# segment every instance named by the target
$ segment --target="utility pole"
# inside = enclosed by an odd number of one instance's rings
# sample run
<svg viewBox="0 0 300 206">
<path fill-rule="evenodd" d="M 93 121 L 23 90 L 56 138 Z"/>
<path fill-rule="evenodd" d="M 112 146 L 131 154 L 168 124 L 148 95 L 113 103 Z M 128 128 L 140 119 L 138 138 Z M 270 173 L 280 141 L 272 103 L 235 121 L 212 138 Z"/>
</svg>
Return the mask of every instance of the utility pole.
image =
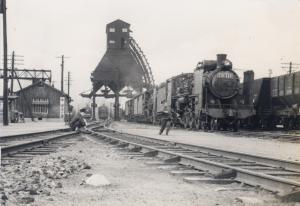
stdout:
<svg viewBox="0 0 300 206">
<path fill-rule="evenodd" d="M 71 102 L 70 93 L 70 71 L 68 71 L 68 81 L 67 79 L 68 83 L 68 94 L 67 92 L 68 96 L 68 121 L 70 125 L 70 100 Z"/>
<path fill-rule="evenodd" d="M 68 77 L 67 81 L 68 87 L 67 94 L 70 95 L 70 71 L 68 71 Z"/>
<path fill-rule="evenodd" d="M 61 60 L 61 92 L 64 92 L 64 55 L 62 55 Z"/>
<path fill-rule="evenodd" d="M 9 122 L 8 121 L 8 88 L 7 69 L 7 28 L 6 9 L 6 0 L 2 0 L 1 3 L 0 13 L 4 14 L 3 15 L 3 52 L 4 56 L 3 67 L 4 71 L 3 72 L 3 124 L 4 126 L 8 126 Z"/>
<path fill-rule="evenodd" d="M 11 80 L 11 84 L 10 88 L 11 96 L 13 93 L 13 85 L 14 77 L 13 79 L 14 75 L 14 71 L 15 59 L 15 53 L 13 50 L 12 54 L 11 65 L 11 78 L 12 76 Z"/>
<path fill-rule="evenodd" d="M 64 92 L 64 62 L 66 58 L 70 58 L 68 57 L 66 57 L 63 55 L 59 57 L 56 57 L 61 59 L 61 92 Z"/>
<path fill-rule="evenodd" d="M 293 71 L 293 69 L 297 69 L 298 68 L 294 65 L 298 65 L 296 66 L 300 65 L 300 64 L 295 63 L 291 62 L 287 62 L 289 63 L 281 63 L 282 65 L 286 65 L 281 67 L 285 69 L 288 69 L 288 74 L 291 74 Z"/>
<path fill-rule="evenodd" d="M 16 65 L 23 65 L 23 63 L 21 63 L 25 60 L 21 59 L 25 56 L 17 55 L 15 53 L 15 51 L 13 51 L 11 55 L 7 55 L 7 74 L 8 84 L 10 78 L 10 86 L 8 90 L 9 91 L 10 91 L 8 95 L 12 95 L 14 90 L 14 80 L 18 78 L 19 75 L 18 75 L 20 71 L 16 67 Z M 1 79 L 4 78 L 2 74 L 4 74 L 1 72 L 5 70 L 1 69 L 0 68 L 1 75 L 0 77 Z M 16 74 L 17 72 L 18 74 Z M 29 76 L 31 76 L 30 74 Z M 4 58 L 3 59 L 4 61 Z M 24 74 L 25 76 L 25 73 Z"/>
</svg>

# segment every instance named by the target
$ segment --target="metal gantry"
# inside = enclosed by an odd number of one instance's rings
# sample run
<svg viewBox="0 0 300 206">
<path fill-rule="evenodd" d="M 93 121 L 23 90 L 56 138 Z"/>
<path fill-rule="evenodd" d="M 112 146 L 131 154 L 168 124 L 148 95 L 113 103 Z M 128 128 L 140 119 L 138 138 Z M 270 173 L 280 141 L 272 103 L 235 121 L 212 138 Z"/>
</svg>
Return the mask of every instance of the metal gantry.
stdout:
<svg viewBox="0 0 300 206">
<path fill-rule="evenodd" d="M 10 75 L 7 76 L 8 79 L 12 79 L 27 80 L 48 80 L 50 83 L 52 80 L 52 74 L 51 70 L 35 69 L 13 69 L 15 70 L 8 69 L 7 71 Z M 4 70 L 2 69 L 0 69 L 0 78 L 1 80 L 4 76 Z"/>
</svg>

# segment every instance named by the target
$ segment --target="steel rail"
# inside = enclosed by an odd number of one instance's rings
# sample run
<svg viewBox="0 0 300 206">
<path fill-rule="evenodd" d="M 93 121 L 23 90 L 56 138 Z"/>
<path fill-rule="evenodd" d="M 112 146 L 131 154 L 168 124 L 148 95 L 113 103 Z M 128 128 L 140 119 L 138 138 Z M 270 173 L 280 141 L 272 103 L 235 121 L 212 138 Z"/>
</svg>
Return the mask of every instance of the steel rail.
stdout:
<svg viewBox="0 0 300 206">
<path fill-rule="evenodd" d="M 296 172 L 300 172 L 300 163 L 292 161 L 276 159 L 276 158 L 265 157 L 237 152 L 230 151 L 208 147 L 182 143 L 176 141 L 172 141 L 173 144 L 188 149 L 205 152 L 214 154 L 224 156 L 231 158 L 236 158 L 251 161 L 255 161 L 266 165 L 271 166 L 282 168 L 284 168 L 287 170 L 295 171 Z M 141 139 L 150 139 L 154 141 L 156 141 L 163 144 L 167 144 L 171 142 L 171 141 L 163 140 L 156 138 L 144 136 L 136 135 L 128 133 L 121 132 L 109 128 L 105 128 L 107 129 L 114 132 L 127 135 L 134 136 Z"/>
<path fill-rule="evenodd" d="M 300 182 L 294 181 L 279 177 L 261 173 L 252 171 L 245 169 L 220 163 L 198 158 L 183 154 L 177 153 L 173 151 L 168 151 L 163 149 L 155 148 L 155 146 L 144 145 L 125 140 L 97 132 L 92 131 L 92 135 L 100 136 L 104 139 L 109 139 L 114 141 L 114 145 L 117 142 L 134 146 L 139 151 L 148 152 L 152 152 L 156 151 L 158 156 L 167 156 L 175 158 L 179 164 L 191 166 L 197 169 L 206 171 L 213 174 L 220 173 L 229 170 L 235 171 L 236 175 L 235 180 L 254 186 L 258 186 L 275 193 L 284 200 L 286 201 L 290 200 L 295 201 L 300 201 Z"/>
<path fill-rule="evenodd" d="M 243 130 L 233 133 L 229 131 L 214 131 L 214 132 L 225 135 L 230 134 L 236 136 L 243 136 L 256 137 L 260 137 L 273 139 L 288 138 L 293 138 L 293 140 L 300 140 L 300 136 L 296 134 L 282 133 L 282 131 L 280 131 L 273 133 L 269 131 L 256 131 Z M 291 139 L 286 139 L 289 140 Z"/>
<path fill-rule="evenodd" d="M 73 135 L 79 134 L 79 133 L 72 131 L 73 132 L 68 132 L 64 134 L 62 134 L 49 138 L 37 140 L 19 144 L 17 144 L 9 146 L 1 147 L 1 156 L 9 156 L 9 155 L 17 153 L 24 150 L 36 147 L 42 146 L 50 142 L 67 137 Z"/>
<path fill-rule="evenodd" d="M 34 133 L 30 133 L 17 135 L 13 135 L 9 136 L 12 138 L 16 137 L 22 137 L 30 135 L 36 135 L 50 133 L 61 131 L 66 131 L 66 133 L 57 135 L 49 138 L 47 138 L 31 141 L 25 143 L 21 143 L 13 145 L 1 147 L 1 156 L 7 156 L 11 154 L 17 153 L 24 150 L 31 148 L 42 146 L 50 142 L 54 141 L 70 136 L 79 134 L 81 134 L 75 131 L 69 131 L 70 129 L 68 128 L 66 129 L 62 129 L 46 131 Z M 97 122 L 93 122 L 86 127 L 90 128 L 88 127 L 93 127 L 97 124 L 96 128 L 100 126 L 97 125 L 99 123 Z"/>
<path fill-rule="evenodd" d="M 11 140 L 24 137 L 30 136 L 43 135 L 48 133 L 65 132 L 70 131 L 70 128 L 63 128 L 61 129 L 57 129 L 45 131 L 37 132 L 33 132 L 21 134 L 11 135 L 4 136 L 0 136 L 0 142 L 2 141 Z"/>
</svg>

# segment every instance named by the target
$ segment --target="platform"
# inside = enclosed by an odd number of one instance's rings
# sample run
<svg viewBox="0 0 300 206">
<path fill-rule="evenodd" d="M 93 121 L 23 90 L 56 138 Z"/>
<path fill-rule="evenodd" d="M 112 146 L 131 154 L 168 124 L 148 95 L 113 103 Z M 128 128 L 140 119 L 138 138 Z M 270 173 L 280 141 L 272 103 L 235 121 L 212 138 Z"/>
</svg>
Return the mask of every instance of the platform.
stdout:
<svg viewBox="0 0 300 206">
<path fill-rule="evenodd" d="M 163 135 L 158 135 L 159 127 L 157 126 L 142 124 L 123 122 L 115 122 L 110 126 L 114 129 L 132 134 L 141 135 L 150 137 L 160 139 L 183 143 L 209 147 L 230 151 L 238 152 L 267 157 L 282 159 L 292 161 L 300 161 L 300 144 L 296 143 L 284 142 L 273 139 L 260 139 L 253 137 L 231 137 L 227 134 L 226 136 L 222 134 L 218 133 L 214 133 L 201 131 L 191 131 L 180 129 L 172 129 L 167 137 L 164 133 Z"/>
<path fill-rule="evenodd" d="M 11 123 L 7 126 L 0 125 L 0 137 L 5 136 L 23 134 L 29 133 L 40 132 L 51 130 L 68 128 L 68 124 L 67 126 L 61 119 L 45 119 L 40 121 L 38 120 L 34 121 L 34 122 L 29 119 L 25 119 L 25 123 Z"/>
</svg>

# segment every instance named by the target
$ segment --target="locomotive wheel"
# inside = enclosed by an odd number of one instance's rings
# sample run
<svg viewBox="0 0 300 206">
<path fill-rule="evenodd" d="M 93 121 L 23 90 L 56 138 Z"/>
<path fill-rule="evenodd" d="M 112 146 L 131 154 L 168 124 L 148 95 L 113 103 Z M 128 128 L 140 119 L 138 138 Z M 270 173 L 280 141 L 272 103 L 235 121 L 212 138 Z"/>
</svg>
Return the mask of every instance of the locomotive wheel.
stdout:
<svg viewBox="0 0 300 206">
<path fill-rule="evenodd" d="M 221 120 L 218 120 L 217 123 L 217 130 L 220 131 L 222 127 L 222 123 Z"/>
<path fill-rule="evenodd" d="M 238 120 L 236 120 L 235 122 L 234 120 L 233 127 L 233 131 L 236 132 L 240 129 L 239 128 L 240 124 Z"/>
<path fill-rule="evenodd" d="M 201 122 L 198 118 L 195 122 L 195 126 L 196 130 L 198 130 L 202 129 L 201 126 Z"/>
<path fill-rule="evenodd" d="M 213 131 L 217 130 L 218 124 L 217 126 L 218 122 L 217 124 L 216 119 L 211 119 L 210 122 L 210 129 Z"/>
<path fill-rule="evenodd" d="M 210 130 L 210 121 L 206 122 L 204 120 L 203 125 L 204 131 L 208 132 L 206 131 Z"/>
<path fill-rule="evenodd" d="M 184 127 L 186 130 L 189 126 L 189 121 L 187 117 L 185 117 L 184 120 Z"/>
<path fill-rule="evenodd" d="M 189 126 L 191 129 L 195 128 L 195 119 L 194 118 L 190 118 L 189 122 Z"/>
</svg>

